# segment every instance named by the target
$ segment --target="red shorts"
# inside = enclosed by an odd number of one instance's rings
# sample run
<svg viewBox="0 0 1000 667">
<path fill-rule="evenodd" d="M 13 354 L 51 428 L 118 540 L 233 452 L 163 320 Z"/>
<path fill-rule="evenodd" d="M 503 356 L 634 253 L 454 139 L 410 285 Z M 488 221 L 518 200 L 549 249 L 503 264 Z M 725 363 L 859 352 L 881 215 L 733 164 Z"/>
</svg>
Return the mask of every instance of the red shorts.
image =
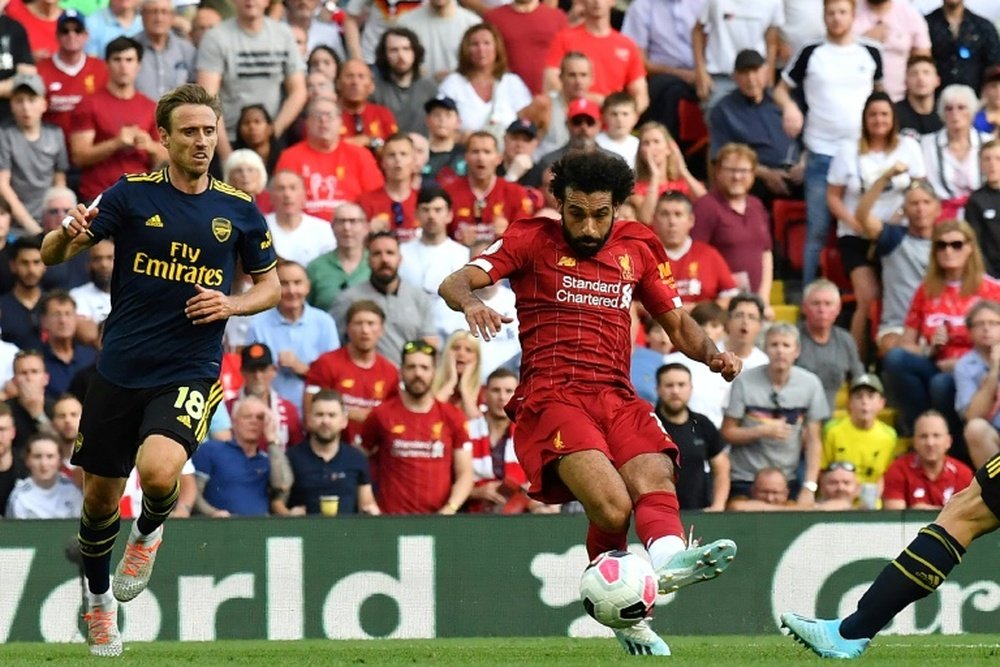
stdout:
<svg viewBox="0 0 1000 667">
<path fill-rule="evenodd" d="M 617 469 L 638 455 L 664 452 L 679 466 L 679 450 L 661 425 L 650 404 L 629 391 L 619 388 L 609 388 L 593 394 L 548 393 L 529 396 L 518 409 L 513 436 L 516 454 L 530 482 L 529 495 L 541 501 L 554 504 L 576 499 L 550 464 L 571 453 L 595 449 L 601 451 Z"/>
</svg>

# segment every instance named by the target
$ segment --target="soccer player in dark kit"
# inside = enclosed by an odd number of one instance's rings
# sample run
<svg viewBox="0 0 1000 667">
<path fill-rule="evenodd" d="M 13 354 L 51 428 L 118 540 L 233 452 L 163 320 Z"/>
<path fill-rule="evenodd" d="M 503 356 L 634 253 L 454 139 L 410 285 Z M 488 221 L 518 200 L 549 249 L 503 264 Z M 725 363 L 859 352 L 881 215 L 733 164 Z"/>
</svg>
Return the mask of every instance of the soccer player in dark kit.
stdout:
<svg viewBox="0 0 1000 667">
<path fill-rule="evenodd" d="M 76 206 L 61 228 L 45 235 L 41 252 L 46 265 L 60 264 L 106 237 L 115 239 L 115 257 L 111 288 L 112 311 L 106 320 L 98 372 L 86 393 L 81 426 L 71 461 L 84 469 L 84 504 L 78 538 L 89 589 L 85 613 L 91 654 L 102 656 L 119 656 L 123 649 L 117 621 L 118 603 L 130 600 L 146 589 L 163 532 L 162 524 L 178 502 L 180 470 L 206 434 L 212 414 L 223 397 L 219 378 L 224 326 L 229 316 L 253 314 L 274 306 L 281 295 L 270 234 L 250 196 L 210 176 L 207 171 L 217 144 L 217 126 L 223 111 L 217 97 L 190 83 L 166 93 L 155 108 L 159 139 L 168 151 L 168 166 L 153 173 L 126 175 L 101 195 L 98 207 Z M 119 500 L 133 464 L 144 486 L 142 511 L 132 527 L 122 560 L 110 582 L 110 555 L 119 530 Z M 239 262 L 254 282 L 244 294 L 229 295 Z"/>
<path fill-rule="evenodd" d="M 530 495 L 549 504 L 579 499 L 590 522 L 586 543 L 589 556 L 626 548 L 628 526 L 634 512 L 637 534 L 647 550 L 663 593 L 718 576 L 734 558 L 737 545 L 726 539 L 699 546 L 685 544 L 674 483 L 678 462 L 677 447 L 663 430 L 649 404 L 638 398 L 629 378 L 631 347 L 631 302 L 637 298 L 668 333 L 677 348 L 731 381 L 741 370 L 741 360 L 730 352 L 720 352 L 698 324 L 681 307 L 663 245 L 652 231 L 638 221 L 616 220 L 617 208 L 631 193 L 635 176 L 619 157 L 600 153 L 568 155 L 555 165 L 551 189 L 560 206 L 561 223 L 547 218 L 520 219 L 480 255 L 444 280 L 438 291 L 452 309 L 464 312 L 471 331 L 489 341 L 508 320 L 484 304 L 473 292 L 507 277 L 516 296 L 522 349 L 521 383 L 506 408 L 515 423 L 514 440 L 517 455 L 530 481 Z M 632 654 L 669 655 L 669 648 L 644 619 L 634 626 L 614 631 L 625 650 Z"/>
</svg>

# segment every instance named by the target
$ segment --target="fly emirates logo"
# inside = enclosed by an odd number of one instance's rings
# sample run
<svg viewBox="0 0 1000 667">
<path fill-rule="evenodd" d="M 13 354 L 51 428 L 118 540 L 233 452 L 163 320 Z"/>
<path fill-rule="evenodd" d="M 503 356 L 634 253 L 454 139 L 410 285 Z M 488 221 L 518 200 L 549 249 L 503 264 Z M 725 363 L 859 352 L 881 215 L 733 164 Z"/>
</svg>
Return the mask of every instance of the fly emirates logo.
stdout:
<svg viewBox="0 0 1000 667">
<path fill-rule="evenodd" d="M 586 280 L 563 274 L 560 287 L 555 294 L 557 302 L 596 307 L 629 309 L 633 298 L 633 285 L 629 283 L 617 282 L 607 282 L 596 280 Z"/>
</svg>

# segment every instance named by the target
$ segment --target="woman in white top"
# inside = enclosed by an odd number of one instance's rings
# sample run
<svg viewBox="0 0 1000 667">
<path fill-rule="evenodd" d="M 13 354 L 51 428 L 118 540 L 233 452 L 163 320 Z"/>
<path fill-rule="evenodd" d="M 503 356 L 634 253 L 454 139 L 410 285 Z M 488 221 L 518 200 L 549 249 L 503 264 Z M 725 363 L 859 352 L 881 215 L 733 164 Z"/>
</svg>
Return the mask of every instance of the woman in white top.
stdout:
<svg viewBox="0 0 1000 667">
<path fill-rule="evenodd" d="M 900 135 L 898 121 L 891 98 L 885 92 L 875 92 L 868 97 L 862 110 L 862 135 L 858 142 L 844 142 L 833 159 L 827 178 L 827 202 L 831 212 L 838 221 L 837 232 L 839 250 L 843 267 L 850 279 L 857 304 L 851 322 L 851 331 L 863 359 L 870 339 L 867 327 L 871 304 L 879 297 L 880 285 L 872 243 L 864 234 L 856 213 L 859 200 L 888 169 L 898 163 L 906 164 L 909 170 L 894 177 L 890 186 L 884 189 L 873 207 L 873 213 L 885 222 L 900 217 L 904 191 L 912 179 L 925 177 L 924 161 L 919 144 L 913 139 Z"/>
<path fill-rule="evenodd" d="M 519 117 L 531 120 L 538 126 L 547 119 L 547 113 L 541 113 L 543 105 L 547 112 L 548 98 L 541 96 L 535 99 L 520 77 L 507 71 L 507 55 L 501 34 L 490 24 L 483 23 L 471 27 L 464 33 L 460 46 L 457 71 L 447 76 L 439 86 L 439 93 L 456 100 L 463 133 L 486 130 L 502 141 L 506 128 Z"/>
<path fill-rule="evenodd" d="M 965 205 L 971 193 L 982 186 L 979 161 L 979 152 L 982 144 L 989 140 L 990 136 L 979 132 L 973 126 L 974 115 L 979 107 L 979 100 L 973 89 L 965 85 L 953 84 L 943 89 L 937 103 L 937 112 L 944 122 L 944 128 L 933 134 L 923 136 L 921 140 L 928 177 L 942 203 L 942 219 L 963 219 Z"/>
</svg>

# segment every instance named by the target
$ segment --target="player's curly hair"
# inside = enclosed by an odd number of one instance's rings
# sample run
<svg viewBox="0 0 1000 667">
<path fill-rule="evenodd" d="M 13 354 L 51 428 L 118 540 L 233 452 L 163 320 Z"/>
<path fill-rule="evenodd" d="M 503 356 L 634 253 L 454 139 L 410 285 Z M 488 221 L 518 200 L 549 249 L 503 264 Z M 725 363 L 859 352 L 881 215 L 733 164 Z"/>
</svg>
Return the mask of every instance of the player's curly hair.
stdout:
<svg viewBox="0 0 1000 667">
<path fill-rule="evenodd" d="M 564 201 L 568 187 L 588 194 L 601 191 L 610 191 L 612 198 L 612 205 L 616 207 L 625 201 L 632 192 L 635 180 L 634 173 L 623 159 L 616 155 L 603 151 L 583 153 L 569 153 L 552 165 L 553 177 L 550 187 L 552 193 L 557 200 Z"/>
</svg>

